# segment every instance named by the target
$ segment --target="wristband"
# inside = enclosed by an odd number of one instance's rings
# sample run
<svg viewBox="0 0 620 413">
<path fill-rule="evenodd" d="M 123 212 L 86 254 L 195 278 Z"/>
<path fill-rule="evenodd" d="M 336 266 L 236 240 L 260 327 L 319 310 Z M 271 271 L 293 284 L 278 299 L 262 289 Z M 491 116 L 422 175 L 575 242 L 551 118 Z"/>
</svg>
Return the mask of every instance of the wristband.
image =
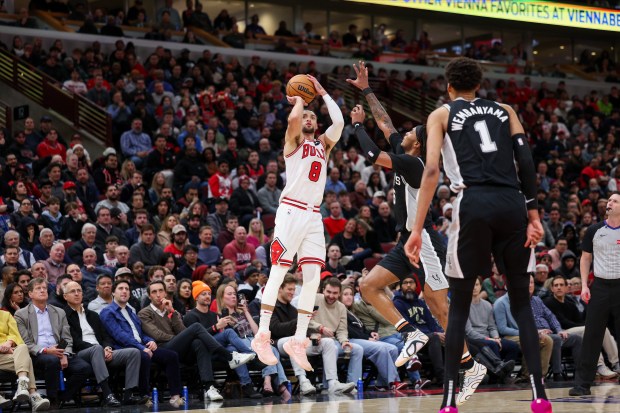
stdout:
<svg viewBox="0 0 620 413">
<path fill-rule="evenodd" d="M 353 125 L 355 129 L 364 125 L 360 122 L 357 122 L 353 124 Z"/>
<path fill-rule="evenodd" d="M 374 92 L 373 91 L 370 87 L 368 87 L 364 89 L 363 88 L 362 93 L 365 97 L 366 96 Z"/>
</svg>

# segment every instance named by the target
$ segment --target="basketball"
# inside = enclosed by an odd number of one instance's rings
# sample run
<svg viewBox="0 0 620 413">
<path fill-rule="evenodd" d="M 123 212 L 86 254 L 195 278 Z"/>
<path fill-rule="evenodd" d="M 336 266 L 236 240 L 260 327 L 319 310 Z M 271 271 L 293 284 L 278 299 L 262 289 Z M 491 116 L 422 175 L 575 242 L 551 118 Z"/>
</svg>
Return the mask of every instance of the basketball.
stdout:
<svg viewBox="0 0 620 413">
<path fill-rule="evenodd" d="M 308 105 L 314 99 L 316 95 L 316 91 L 314 85 L 310 79 L 305 75 L 296 75 L 290 79 L 286 87 L 286 94 L 289 96 L 300 96 Z"/>
</svg>

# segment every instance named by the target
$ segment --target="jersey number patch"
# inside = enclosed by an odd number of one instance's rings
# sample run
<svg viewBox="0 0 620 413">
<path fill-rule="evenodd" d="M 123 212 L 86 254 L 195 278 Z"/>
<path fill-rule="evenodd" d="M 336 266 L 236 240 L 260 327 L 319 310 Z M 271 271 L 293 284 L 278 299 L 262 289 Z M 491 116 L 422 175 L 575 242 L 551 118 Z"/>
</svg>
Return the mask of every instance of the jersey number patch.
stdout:
<svg viewBox="0 0 620 413">
<path fill-rule="evenodd" d="M 488 153 L 497 151 L 496 143 L 492 141 L 485 119 L 474 123 L 474 129 L 478 132 L 480 136 L 481 142 L 480 146 L 483 153 Z"/>
<path fill-rule="evenodd" d="M 321 171 L 322 170 L 322 166 L 321 162 L 317 161 L 313 161 L 311 165 L 308 177 L 309 180 L 313 182 L 317 182 L 319 180 Z"/>
</svg>

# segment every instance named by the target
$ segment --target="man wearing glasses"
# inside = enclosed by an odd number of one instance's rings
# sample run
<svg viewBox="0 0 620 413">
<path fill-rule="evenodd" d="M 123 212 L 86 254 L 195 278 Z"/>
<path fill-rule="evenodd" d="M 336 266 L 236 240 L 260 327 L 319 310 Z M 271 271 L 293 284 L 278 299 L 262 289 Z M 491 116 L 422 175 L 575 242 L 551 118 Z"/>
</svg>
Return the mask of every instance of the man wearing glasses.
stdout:
<svg viewBox="0 0 620 413">
<path fill-rule="evenodd" d="M 64 297 L 67 303 L 65 310 L 73 342 L 73 348 L 78 357 L 90 363 L 94 371 L 98 385 L 102 388 L 103 398 L 103 407 L 117 407 L 121 404 L 112 393 L 108 381 L 109 376 L 108 366 L 115 368 L 125 368 L 125 391 L 123 399 L 123 404 L 137 404 L 147 400 L 134 395 L 134 391 L 137 391 L 141 361 L 139 349 L 132 348 L 113 350 L 111 341 L 99 318 L 98 314 L 83 307 L 83 290 L 77 282 L 71 281 L 64 286 Z"/>
</svg>

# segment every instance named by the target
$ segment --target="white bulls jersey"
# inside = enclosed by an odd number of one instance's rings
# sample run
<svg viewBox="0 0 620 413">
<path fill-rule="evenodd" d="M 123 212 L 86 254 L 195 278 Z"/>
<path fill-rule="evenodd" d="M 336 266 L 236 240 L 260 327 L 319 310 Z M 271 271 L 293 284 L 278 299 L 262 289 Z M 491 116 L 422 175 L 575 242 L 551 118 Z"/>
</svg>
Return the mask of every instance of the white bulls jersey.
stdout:
<svg viewBox="0 0 620 413">
<path fill-rule="evenodd" d="M 285 156 L 285 160 L 287 181 L 281 195 L 280 202 L 284 200 L 319 206 L 322 201 L 327 179 L 327 166 L 325 149 L 322 142 L 318 140 L 304 140 L 293 152 Z"/>
</svg>

